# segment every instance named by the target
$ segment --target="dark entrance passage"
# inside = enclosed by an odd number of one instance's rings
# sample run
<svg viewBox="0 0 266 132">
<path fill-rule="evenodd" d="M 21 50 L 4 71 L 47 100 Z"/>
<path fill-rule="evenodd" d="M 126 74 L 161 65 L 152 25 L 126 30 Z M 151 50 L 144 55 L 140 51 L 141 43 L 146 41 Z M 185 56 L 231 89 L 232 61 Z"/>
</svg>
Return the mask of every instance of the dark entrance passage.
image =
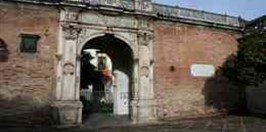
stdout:
<svg viewBox="0 0 266 132">
<path fill-rule="evenodd" d="M 81 91 L 80 95 L 80 99 L 83 104 L 83 119 L 86 120 L 87 116 L 95 115 L 95 113 L 100 114 L 107 113 L 110 115 L 129 115 L 129 105 L 131 98 L 131 84 L 133 59 L 132 52 L 130 48 L 126 43 L 121 40 L 116 38 L 112 35 L 106 35 L 104 36 L 95 38 L 91 40 L 84 46 L 82 50 L 81 65 L 81 72 L 80 74 L 81 78 L 80 87 Z M 118 76 L 117 71 L 123 73 L 123 76 Z"/>
<path fill-rule="evenodd" d="M 93 58 L 90 53 L 84 53 L 82 57 L 81 66 L 81 87 L 81 94 L 80 99 L 83 104 L 83 113 L 89 114 L 90 113 L 112 113 L 113 111 L 113 103 L 112 101 L 108 101 L 106 97 L 105 99 L 105 94 L 107 94 L 107 91 L 105 91 L 105 88 L 108 80 L 107 76 L 103 74 L 103 68 L 100 69 L 98 65 L 94 65 L 90 62 Z M 89 50 L 94 50 L 92 49 L 91 49 Z"/>
</svg>

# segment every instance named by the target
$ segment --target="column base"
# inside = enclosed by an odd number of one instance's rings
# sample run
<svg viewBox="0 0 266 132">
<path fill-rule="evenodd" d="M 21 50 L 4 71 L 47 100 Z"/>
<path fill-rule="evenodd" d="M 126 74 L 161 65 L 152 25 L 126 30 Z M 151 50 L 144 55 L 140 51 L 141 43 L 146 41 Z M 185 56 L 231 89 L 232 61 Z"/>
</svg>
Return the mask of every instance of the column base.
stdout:
<svg viewBox="0 0 266 132">
<path fill-rule="evenodd" d="M 82 108 L 83 106 L 81 102 L 79 101 L 55 101 L 52 105 L 53 114 L 53 118 L 54 122 L 57 127 L 72 127 L 81 125 L 82 121 Z"/>
<path fill-rule="evenodd" d="M 148 99 L 150 100 L 137 100 L 131 101 L 131 105 L 132 109 L 131 118 L 134 124 L 140 124 L 153 123 L 157 121 L 156 107 L 155 103 L 153 99 Z"/>
</svg>

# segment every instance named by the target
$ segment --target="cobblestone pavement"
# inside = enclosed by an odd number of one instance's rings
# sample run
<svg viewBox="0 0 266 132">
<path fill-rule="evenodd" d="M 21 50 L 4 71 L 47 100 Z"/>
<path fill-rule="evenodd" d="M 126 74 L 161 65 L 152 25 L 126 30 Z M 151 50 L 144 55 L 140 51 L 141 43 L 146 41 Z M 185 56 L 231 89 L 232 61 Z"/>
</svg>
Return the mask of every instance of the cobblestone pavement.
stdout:
<svg viewBox="0 0 266 132">
<path fill-rule="evenodd" d="M 84 125 L 80 127 L 74 128 L 61 128 L 61 129 L 49 127 L 39 126 L 28 126 L 8 125 L 10 126 L 4 125 L 0 125 L 0 132 L 14 132 L 18 131 L 25 132 L 78 132 L 266 132 L 266 119 L 258 118 L 254 117 L 234 116 L 227 116 L 225 117 L 202 118 L 198 119 L 180 119 L 164 121 L 155 124 L 143 125 L 116 126 L 111 127 L 95 128 L 88 127 Z"/>
</svg>

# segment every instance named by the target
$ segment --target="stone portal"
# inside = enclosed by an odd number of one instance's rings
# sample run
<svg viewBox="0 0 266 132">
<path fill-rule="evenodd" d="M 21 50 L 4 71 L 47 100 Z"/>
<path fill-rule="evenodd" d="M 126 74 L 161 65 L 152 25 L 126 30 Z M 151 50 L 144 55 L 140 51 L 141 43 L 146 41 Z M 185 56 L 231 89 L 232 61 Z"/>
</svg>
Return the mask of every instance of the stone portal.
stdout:
<svg viewBox="0 0 266 132">
<path fill-rule="evenodd" d="M 135 37 L 137 44 L 131 43 L 129 44 L 122 40 L 123 38 L 115 33 L 111 34 L 104 33 L 94 37 L 88 36 L 89 40 L 84 43 L 73 43 L 76 42 L 80 42 L 70 37 L 64 38 L 65 45 L 61 62 L 60 60 L 58 70 L 61 71 L 58 75 L 62 75 L 57 79 L 60 79 L 57 91 L 57 100 L 54 104 L 54 114 L 59 124 L 64 125 L 76 125 L 81 123 L 82 116 L 86 111 L 93 112 L 98 111 L 103 111 L 113 112 L 118 115 L 124 115 L 128 114 L 134 123 L 138 123 L 154 121 L 155 117 L 155 111 L 153 99 L 153 89 L 150 81 L 152 78 L 152 70 L 153 68 L 151 64 L 149 44 L 144 42 L 142 37 L 146 37 L 147 36 L 135 35 L 130 36 Z M 81 68 L 85 65 L 83 58 L 85 54 L 81 52 L 92 50 L 95 50 L 96 54 L 100 55 L 97 60 L 93 60 L 93 58 L 87 62 L 92 62 L 88 71 Z M 100 64 L 100 62 L 106 62 L 108 59 L 104 59 L 103 55 L 109 56 L 112 69 L 109 68 L 109 72 L 104 72 L 105 70 L 99 70 L 99 68 L 108 68 Z M 116 75 L 118 81 L 114 81 L 112 85 L 107 86 L 108 84 L 103 76 L 104 75 Z M 84 89 L 93 92 L 90 94 L 80 94 Z M 92 98 L 92 102 L 84 101 L 83 95 L 87 98 Z M 101 105 L 105 103 L 111 106 L 104 106 L 104 111 Z M 94 101 L 96 92 L 99 98 Z M 113 94 L 107 93 L 112 90 Z M 137 45 L 140 41 L 142 45 Z M 98 89 L 98 92 L 93 90 Z"/>
</svg>

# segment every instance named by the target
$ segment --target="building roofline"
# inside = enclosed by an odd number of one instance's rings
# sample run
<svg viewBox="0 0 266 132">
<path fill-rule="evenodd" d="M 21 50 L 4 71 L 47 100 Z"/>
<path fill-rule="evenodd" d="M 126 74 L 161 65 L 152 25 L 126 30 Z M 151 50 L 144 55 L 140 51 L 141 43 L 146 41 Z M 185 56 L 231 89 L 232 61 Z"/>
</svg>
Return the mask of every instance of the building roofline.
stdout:
<svg viewBox="0 0 266 132">
<path fill-rule="evenodd" d="M 222 14 L 193 9 L 176 6 L 167 5 L 156 3 L 150 3 L 152 7 L 151 11 L 146 11 L 138 10 L 134 8 L 132 9 L 126 9 L 126 7 L 115 7 L 117 6 L 99 4 L 93 5 L 91 4 L 87 4 L 82 1 L 57 0 L 0 0 L 0 1 L 7 2 L 18 2 L 38 5 L 55 6 L 59 7 L 62 6 L 74 7 L 90 9 L 97 10 L 97 9 L 102 10 L 108 10 L 116 12 L 124 12 L 125 14 L 138 15 L 150 16 L 156 19 L 168 21 L 182 21 L 186 20 L 186 22 L 190 22 L 195 24 L 200 23 L 206 23 L 209 25 L 222 25 L 222 27 L 225 27 L 233 29 L 237 29 L 241 30 L 245 26 L 246 22 L 245 20 L 239 17 L 231 16 L 226 14 Z M 183 12 L 188 13 L 188 15 L 180 14 Z M 169 11 L 171 12 L 166 12 Z"/>
<path fill-rule="evenodd" d="M 191 8 L 183 7 L 179 6 L 175 6 L 163 4 L 154 2 L 155 3 L 151 3 L 154 5 L 165 6 L 166 7 L 178 9 L 182 9 L 194 11 L 208 13 L 215 15 L 225 16 L 238 19 L 240 18 L 244 20 L 246 19 L 244 19 L 239 16 L 239 17 L 226 14 L 212 12 L 203 10 L 199 10 Z"/>
</svg>

